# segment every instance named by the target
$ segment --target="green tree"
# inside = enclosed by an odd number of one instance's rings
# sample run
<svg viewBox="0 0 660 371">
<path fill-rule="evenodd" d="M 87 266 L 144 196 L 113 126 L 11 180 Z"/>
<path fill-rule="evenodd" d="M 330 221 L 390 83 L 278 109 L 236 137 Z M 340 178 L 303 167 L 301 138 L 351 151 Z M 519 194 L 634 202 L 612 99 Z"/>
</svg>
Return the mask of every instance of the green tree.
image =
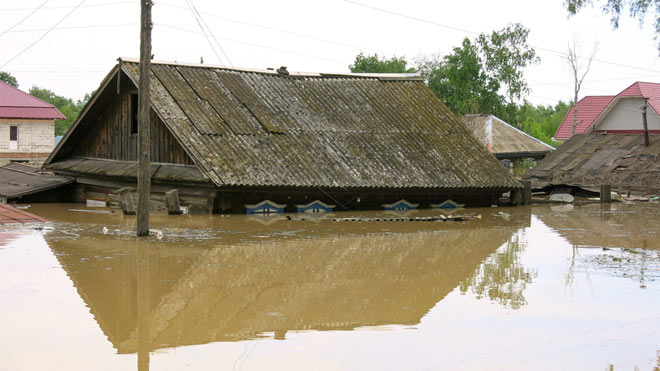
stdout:
<svg viewBox="0 0 660 371">
<path fill-rule="evenodd" d="M 455 113 L 459 115 L 474 113 L 493 114 L 517 127 L 522 127 L 521 102 L 530 91 L 523 76 L 525 68 L 540 61 L 534 49 L 527 45 L 529 30 L 520 24 L 516 23 L 489 34 L 481 34 L 473 40 L 465 38 L 460 47 L 453 48 L 452 53 L 441 58 L 422 59 L 417 68 L 426 80 L 430 89 Z"/>
<path fill-rule="evenodd" d="M 508 25 L 500 31 L 494 31 L 488 35 L 482 33 L 476 38 L 484 64 L 486 74 L 500 83 L 504 89 L 509 104 L 513 104 L 530 92 L 524 77 L 524 69 L 530 65 L 539 63 L 540 59 L 536 54 L 535 50 L 526 43 L 530 30 L 518 23 Z"/>
<path fill-rule="evenodd" d="M 0 71 L 0 81 L 1 81 L 5 82 L 17 88 L 19 86 L 16 78 L 8 72 L 2 71 Z"/>
<path fill-rule="evenodd" d="M 90 93 L 86 94 L 82 99 L 75 101 L 72 99 L 57 95 L 53 91 L 35 86 L 33 86 L 29 91 L 30 94 L 38 98 L 55 106 L 66 118 L 65 120 L 55 120 L 55 136 L 63 135 L 78 117 L 81 110 L 90 98 L 91 94 Z"/>
<path fill-rule="evenodd" d="M 610 16 L 610 20 L 614 28 L 618 28 L 621 14 L 627 10 L 630 16 L 639 20 L 641 26 L 646 18 L 648 12 L 653 12 L 655 37 L 657 41 L 660 31 L 660 0 L 601 0 L 597 1 L 591 0 L 564 0 L 564 5 L 571 15 L 575 15 L 587 5 L 592 6 L 596 3 L 601 4 L 602 12 Z M 660 42 L 657 47 L 660 51 Z"/>
<path fill-rule="evenodd" d="M 364 55 L 362 52 L 357 55 L 353 64 L 349 65 L 349 68 L 352 73 L 412 73 L 417 71 L 413 68 L 407 68 L 407 61 L 402 57 L 398 57 L 394 56 L 388 59 L 384 57 L 379 57 L 378 54 L 370 55 Z"/>
<path fill-rule="evenodd" d="M 559 101 L 556 105 L 540 105 L 534 106 L 527 103 L 521 107 L 522 124 L 522 128 L 525 132 L 538 139 L 550 145 L 557 147 L 560 143 L 553 141 L 552 138 L 566 115 L 571 106 L 568 102 Z"/>
<path fill-rule="evenodd" d="M 460 47 L 453 48 L 452 53 L 439 60 L 435 58 L 428 58 L 419 63 L 418 68 L 430 89 L 455 113 L 460 116 L 471 113 L 500 113 L 502 105 L 502 100 L 498 93 L 500 86 L 499 82 L 486 74 L 477 46 L 466 37 Z"/>
</svg>

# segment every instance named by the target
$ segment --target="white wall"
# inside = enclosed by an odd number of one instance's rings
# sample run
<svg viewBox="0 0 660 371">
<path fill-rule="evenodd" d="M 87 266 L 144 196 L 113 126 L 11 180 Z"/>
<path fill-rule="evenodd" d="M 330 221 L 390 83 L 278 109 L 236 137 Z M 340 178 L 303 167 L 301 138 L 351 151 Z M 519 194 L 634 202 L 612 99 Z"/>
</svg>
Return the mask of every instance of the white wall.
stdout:
<svg viewBox="0 0 660 371">
<path fill-rule="evenodd" d="M 54 120 L 0 120 L 0 152 L 50 153 L 54 147 Z M 18 126 L 18 150 L 10 150 L 10 126 Z"/>
<path fill-rule="evenodd" d="M 644 106 L 644 100 L 641 98 L 621 98 L 618 102 L 599 124 L 596 126 L 595 130 L 643 130 L 642 111 L 640 108 Z M 660 130 L 660 118 L 650 106 L 647 107 L 647 121 L 649 130 Z"/>
</svg>

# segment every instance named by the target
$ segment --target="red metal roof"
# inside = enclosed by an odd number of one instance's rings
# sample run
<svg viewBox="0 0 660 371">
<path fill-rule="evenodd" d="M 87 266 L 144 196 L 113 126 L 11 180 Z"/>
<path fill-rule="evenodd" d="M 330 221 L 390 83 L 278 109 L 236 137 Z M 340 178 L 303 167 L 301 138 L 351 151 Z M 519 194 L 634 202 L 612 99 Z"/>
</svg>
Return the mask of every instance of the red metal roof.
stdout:
<svg viewBox="0 0 660 371">
<path fill-rule="evenodd" d="M 640 82 L 635 82 L 616 96 L 638 97 L 642 97 L 647 99 L 649 104 L 656 112 L 656 113 L 660 114 L 660 83 Z"/>
<path fill-rule="evenodd" d="M 599 115 L 610 103 L 614 98 L 614 96 L 587 96 L 577 102 L 578 112 L 577 118 L 578 124 L 575 131 L 576 134 L 583 134 L 593 123 Z M 554 137 L 560 139 L 567 139 L 571 137 L 573 118 L 573 107 L 571 107 L 559 127 Z"/>
<path fill-rule="evenodd" d="M 576 128 L 575 134 L 582 134 L 590 127 L 591 127 L 602 111 L 606 109 L 615 98 L 622 97 L 639 97 L 646 98 L 650 106 L 660 115 L 660 83 L 640 82 L 635 82 L 615 96 L 587 96 L 578 102 L 578 122 L 582 121 Z M 573 118 L 573 108 L 571 107 L 555 134 L 555 138 L 562 139 L 567 139 L 571 137 L 571 129 Z"/>
<path fill-rule="evenodd" d="M 4 82 L 0 81 L 0 118 L 11 119 L 65 119 L 67 118 L 52 105 L 26 93 Z"/>
</svg>

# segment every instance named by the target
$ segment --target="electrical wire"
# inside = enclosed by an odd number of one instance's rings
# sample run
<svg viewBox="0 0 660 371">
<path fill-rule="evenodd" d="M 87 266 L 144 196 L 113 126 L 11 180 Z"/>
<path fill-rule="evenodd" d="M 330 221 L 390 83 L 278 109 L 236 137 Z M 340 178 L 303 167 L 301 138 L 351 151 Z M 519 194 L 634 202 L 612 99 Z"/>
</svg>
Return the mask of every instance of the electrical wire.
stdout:
<svg viewBox="0 0 660 371">
<path fill-rule="evenodd" d="M 126 4 L 137 5 L 136 1 L 118 1 L 116 2 L 99 3 L 93 4 L 89 4 L 81 6 L 82 8 L 107 6 L 114 5 Z M 62 9 L 79 8 L 75 5 L 62 5 L 60 6 L 46 6 L 40 9 Z M 30 7 L 26 8 L 0 8 L 0 11 L 22 11 L 39 9 L 39 7 L 36 8 Z"/>
<path fill-rule="evenodd" d="M 87 0 L 82 0 L 77 6 L 72 9 L 54 25 L 47 31 L 36 40 L 6 62 L 0 66 L 0 69 L 4 68 L 5 66 L 13 61 L 25 52 L 31 48 L 39 42 L 60 24 L 65 20 Z"/>
<path fill-rule="evenodd" d="M 217 58 L 220 62 L 220 64 L 223 64 L 222 58 L 219 55 L 209 37 L 200 20 L 197 15 L 197 13 L 193 10 L 193 6 L 190 0 L 186 0 L 187 4 L 202 32 L 213 52 L 216 56 Z"/>
<path fill-rule="evenodd" d="M 0 37 L 1 37 L 22 23 L 30 17 L 49 2 L 51 0 L 45 0 L 42 4 L 35 8 L 27 15 L 16 23 L 8 28 L 8 29 L 0 33 Z"/>
<path fill-rule="evenodd" d="M 259 44 L 247 42 L 242 41 L 228 38 L 220 37 L 213 35 L 213 37 L 230 42 L 260 48 L 283 53 L 288 54 L 301 56 L 313 59 L 321 60 L 339 64 L 346 66 L 346 61 L 340 61 L 322 57 L 281 49 L 271 47 Z M 184 28 L 165 24 L 154 23 L 155 26 L 177 30 L 191 33 L 201 35 L 202 33 Z"/>
<path fill-rule="evenodd" d="M 197 15 L 195 16 L 201 21 L 212 36 L 212 32 L 201 15 L 197 10 L 192 0 L 188 0 L 190 4 L 192 7 L 193 13 Z M 218 47 L 229 63 L 230 66 L 234 67 L 234 66 L 229 57 L 218 41 L 217 38 L 213 37 Z"/>
<path fill-rule="evenodd" d="M 270 26 L 268 26 L 220 16 L 207 12 L 198 12 L 209 17 L 229 22 L 267 30 L 291 35 L 316 41 L 339 46 L 346 47 L 353 49 L 363 50 L 392 55 L 396 54 L 391 52 L 358 45 L 345 43 L 340 42 L 316 37 L 296 32 Z M 189 10 L 187 8 L 159 1 L 159 5 L 182 10 Z"/>
<path fill-rule="evenodd" d="M 385 9 L 365 4 L 351 0 L 343 0 L 345 2 L 366 8 L 378 11 L 392 15 L 413 20 L 424 23 L 461 32 L 476 35 L 479 33 L 473 31 L 451 26 L 428 20 L 408 15 Z M 592 61 L 615 66 L 651 72 L 660 72 L 657 70 L 635 66 L 628 65 L 620 63 L 608 61 L 600 59 L 592 58 Z M 551 49 L 539 46 L 531 45 L 535 49 L 559 55 L 565 58 L 568 54 L 564 52 Z M 581 59 L 589 59 L 589 57 L 577 57 Z"/>
</svg>

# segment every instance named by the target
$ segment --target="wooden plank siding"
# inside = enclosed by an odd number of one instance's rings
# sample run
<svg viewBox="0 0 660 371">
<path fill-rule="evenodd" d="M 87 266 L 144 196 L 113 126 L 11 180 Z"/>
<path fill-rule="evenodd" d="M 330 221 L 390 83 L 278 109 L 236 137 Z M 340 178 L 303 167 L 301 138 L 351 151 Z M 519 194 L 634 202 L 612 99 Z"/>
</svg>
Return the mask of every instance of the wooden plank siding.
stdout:
<svg viewBox="0 0 660 371">
<path fill-rule="evenodd" d="M 79 142 L 77 147 L 72 151 L 72 156 L 87 157 L 127 161 L 137 161 L 137 134 L 131 134 L 131 91 L 125 90 L 113 98 L 96 120 L 89 128 L 87 139 Z M 152 109 L 151 114 L 151 161 L 159 163 L 170 163 L 190 165 L 194 164 L 188 155 L 162 122 L 156 113 Z"/>
</svg>

